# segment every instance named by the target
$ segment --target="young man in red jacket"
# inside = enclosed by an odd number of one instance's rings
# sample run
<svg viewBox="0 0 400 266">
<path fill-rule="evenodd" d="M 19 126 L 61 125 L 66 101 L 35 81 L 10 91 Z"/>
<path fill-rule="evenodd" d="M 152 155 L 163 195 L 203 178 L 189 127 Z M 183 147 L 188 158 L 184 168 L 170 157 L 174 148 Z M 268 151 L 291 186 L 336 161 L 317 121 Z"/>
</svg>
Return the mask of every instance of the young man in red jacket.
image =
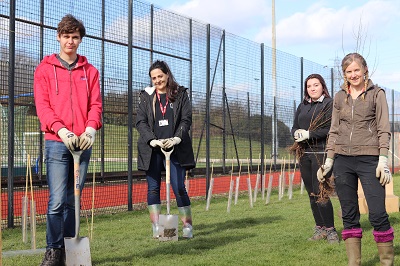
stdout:
<svg viewBox="0 0 400 266">
<path fill-rule="evenodd" d="M 70 15 L 65 15 L 58 24 L 57 33 L 57 39 L 60 45 L 60 52 L 45 57 L 35 70 L 34 81 L 34 94 L 36 109 L 41 125 L 41 129 L 45 134 L 45 160 L 47 172 L 47 180 L 49 188 L 49 195 L 47 215 L 46 250 L 42 265 L 65 265 L 65 258 L 64 237 L 71 237 L 75 235 L 73 160 L 71 151 L 77 149 L 84 150 L 80 159 L 80 188 L 83 189 L 96 131 L 101 128 L 102 104 L 99 82 L 99 72 L 94 66 L 88 63 L 86 57 L 77 54 L 77 50 L 85 34 L 85 28 L 82 22 Z"/>
</svg>

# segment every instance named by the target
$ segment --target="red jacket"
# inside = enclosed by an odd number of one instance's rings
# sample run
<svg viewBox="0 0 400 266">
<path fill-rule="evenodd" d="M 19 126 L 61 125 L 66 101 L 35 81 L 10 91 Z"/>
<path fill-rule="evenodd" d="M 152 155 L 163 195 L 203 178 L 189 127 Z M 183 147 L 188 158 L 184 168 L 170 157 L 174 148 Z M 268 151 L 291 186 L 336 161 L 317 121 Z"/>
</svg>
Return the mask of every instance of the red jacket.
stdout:
<svg viewBox="0 0 400 266">
<path fill-rule="evenodd" d="M 78 61 L 75 66 L 71 71 L 64 67 L 54 54 L 45 57 L 35 70 L 34 79 L 34 94 L 36 109 L 41 125 L 41 129 L 45 134 L 45 140 L 52 140 L 61 141 L 57 134 L 58 130 L 65 127 L 79 136 L 84 132 L 86 127 L 92 127 L 97 130 L 101 128 L 102 104 L 99 82 L 99 72 L 94 66 L 88 63 L 87 59 L 83 56 L 79 56 Z"/>
</svg>

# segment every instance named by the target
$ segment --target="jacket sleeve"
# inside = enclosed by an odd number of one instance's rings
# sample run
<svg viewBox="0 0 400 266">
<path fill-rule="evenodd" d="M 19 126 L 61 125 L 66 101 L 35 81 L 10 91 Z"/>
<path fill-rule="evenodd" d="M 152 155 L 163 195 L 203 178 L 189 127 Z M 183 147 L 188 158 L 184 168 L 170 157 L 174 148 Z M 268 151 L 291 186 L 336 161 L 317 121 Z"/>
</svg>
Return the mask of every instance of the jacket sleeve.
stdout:
<svg viewBox="0 0 400 266">
<path fill-rule="evenodd" d="M 331 124 L 328 136 L 326 148 L 327 154 L 327 158 L 329 158 L 333 159 L 335 155 L 335 143 L 338 136 L 339 127 L 340 115 L 340 106 L 338 102 L 339 97 L 337 96 L 340 92 L 335 95 L 333 103 L 332 113 Z"/>
<path fill-rule="evenodd" d="M 384 155 L 386 156 L 388 155 L 389 145 L 391 135 L 390 130 L 389 115 L 388 106 L 386 98 L 385 93 L 382 89 L 377 93 L 376 104 L 376 117 L 377 129 L 377 133 L 379 144 L 379 149 L 380 155 Z"/>
<path fill-rule="evenodd" d="M 89 85 L 90 95 L 88 105 L 89 105 L 88 114 L 88 118 L 85 124 L 86 127 L 92 127 L 97 130 L 101 128 L 102 126 L 102 99 L 100 91 L 99 74 L 98 70 L 93 67 L 94 71 L 95 71 L 94 76 L 91 80 L 90 87 Z"/>
<path fill-rule="evenodd" d="M 41 66 L 39 65 L 36 70 L 34 74 L 34 97 L 37 114 L 41 125 L 41 130 L 44 132 L 52 132 L 57 133 L 60 128 L 65 127 L 62 121 L 56 114 L 50 104 L 49 87 L 48 79 L 41 69 Z"/>
<path fill-rule="evenodd" d="M 300 103 L 297 108 L 294 118 L 293 126 L 292 127 L 291 131 L 291 135 L 294 139 L 294 132 L 299 129 L 300 129 L 299 123 L 298 122 L 298 118 L 302 104 L 303 103 Z"/>
<path fill-rule="evenodd" d="M 192 122 L 192 108 L 189 96 L 186 90 L 183 90 L 180 99 L 182 107 L 181 108 L 181 119 L 179 123 L 178 127 L 176 127 L 176 133 L 173 135 L 182 139 L 184 134 L 189 134 L 189 132 Z"/>
<path fill-rule="evenodd" d="M 147 109 L 150 105 L 151 104 L 147 102 L 151 100 L 150 99 L 149 97 L 145 97 L 146 92 L 145 91 L 141 91 L 139 95 L 139 101 L 137 113 L 136 118 L 136 125 L 135 125 L 143 141 L 143 142 L 148 143 L 152 140 L 157 138 L 153 131 L 152 130 L 149 123 L 149 116 L 153 115 L 152 114 L 152 111 Z"/>
<path fill-rule="evenodd" d="M 325 103 L 319 114 L 314 122 L 315 123 L 317 124 L 315 129 L 309 131 L 310 137 L 311 138 L 320 140 L 323 139 L 325 140 L 329 132 L 331 123 L 332 109 L 332 99 L 330 98 L 326 98 Z"/>
</svg>

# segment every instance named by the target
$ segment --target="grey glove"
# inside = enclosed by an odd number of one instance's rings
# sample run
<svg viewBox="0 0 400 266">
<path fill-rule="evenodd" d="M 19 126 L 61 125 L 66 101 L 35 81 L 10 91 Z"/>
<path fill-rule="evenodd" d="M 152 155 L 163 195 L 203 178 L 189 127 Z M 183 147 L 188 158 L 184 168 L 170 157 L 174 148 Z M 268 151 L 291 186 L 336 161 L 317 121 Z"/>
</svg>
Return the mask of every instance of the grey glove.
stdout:
<svg viewBox="0 0 400 266">
<path fill-rule="evenodd" d="M 74 151 L 79 145 L 79 140 L 77 136 L 72 132 L 68 130 L 68 129 L 64 127 L 65 128 L 61 128 L 57 133 L 65 145 L 69 150 Z"/>
<path fill-rule="evenodd" d="M 86 129 L 84 133 L 80 135 L 79 140 L 79 146 L 81 150 L 85 150 L 90 148 L 93 144 L 94 143 L 96 130 L 94 128 L 90 127 L 86 127 Z"/>
<path fill-rule="evenodd" d="M 158 146 L 162 148 L 164 148 L 164 145 L 163 140 L 162 140 L 155 139 L 151 140 L 149 144 L 150 144 L 150 146 L 154 147 L 154 148 Z"/>
<path fill-rule="evenodd" d="M 376 177 L 379 178 L 381 185 L 383 186 L 390 183 L 392 181 L 392 177 L 391 172 L 388 166 L 388 158 L 385 156 L 379 156 L 379 161 L 376 170 Z"/>
<path fill-rule="evenodd" d="M 330 158 L 326 158 L 324 165 L 323 165 L 318 169 L 317 173 L 317 177 L 318 181 L 322 183 L 323 182 L 325 181 L 325 177 L 329 172 L 332 168 L 334 160 Z"/>
<path fill-rule="evenodd" d="M 299 129 L 295 131 L 294 136 L 296 142 L 299 142 L 309 139 L 309 131 L 303 129 Z"/>
<path fill-rule="evenodd" d="M 174 137 L 172 138 L 171 138 L 164 140 L 164 149 L 168 149 L 174 147 L 172 146 L 178 145 L 181 141 L 182 140 L 178 137 Z"/>
</svg>

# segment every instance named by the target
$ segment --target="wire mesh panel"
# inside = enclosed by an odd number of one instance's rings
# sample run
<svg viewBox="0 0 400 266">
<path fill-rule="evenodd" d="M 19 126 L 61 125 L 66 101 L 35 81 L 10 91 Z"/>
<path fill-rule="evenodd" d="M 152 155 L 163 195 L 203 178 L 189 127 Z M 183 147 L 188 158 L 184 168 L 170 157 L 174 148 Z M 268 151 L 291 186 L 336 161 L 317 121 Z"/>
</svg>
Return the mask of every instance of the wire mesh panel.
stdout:
<svg viewBox="0 0 400 266">
<path fill-rule="evenodd" d="M 279 51 L 226 32 L 222 29 L 157 7 L 142 1 L 69 1 L 54 0 L 37 1 L 17 0 L 15 12 L 15 30 L 10 29 L 10 1 L 0 1 L 0 82 L 2 167 L 8 164 L 8 129 L 9 93 L 14 94 L 11 102 L 14 118 L 14 163 L 16 167 L 26 167 L 27 153 L 31 156 L 35 186 L 41 192 L 37 194 L 40 215 L 45 215 L 47 195 L 43 152 L 44 142 L 36 114 L 33 93 L 33 76 L 35 68 L 44 56 L 59 52 L 59 44 L 56 40 L 58 23 L 63 15 L 70 13 L 85 23 L 86 34 L 77 53 L 84 55 L 99 70 L 103 103 L 103 128 L 96 134 L 83 202 L 83 210 L 90 208 L 89 199 L 92 192 L 101 193 L 101 197 L 96 196 L 95 208 L 107 212 L 126 208 L 128 200 L 128 191 L 132 192 L 133 203 L 139 205 L 146 201 L 146 186 L 143 172 L 136 171 L 137 154 L 136 145 L 138 133 L 134 127 L 139 91 L 151 85 L 148 73 L 151 62 L 162 59 L 168 63 L 178 83 L 188 88 L 192 104 L 192 127 L 190 132 L 197 165 L 198 183 L 190 188 L 189 195 L 204 196 L 205 192 L 206 165 L 208 161 L 223 174 L 229 173 L 231 162 L 244 165 L 242 170 L 254 172 L 260 162 L 262 150 L 269 166 L 274 163 L 276 167 L 290 156 L 287 149 L 294 141 L 290 134 L 294 113 L 304 94 L 304 80 L 309 74 L 317 73 L 323 76 L 331 92 L 338 91 L 342 80 L 338 71 L 302 58 Z M 392 142 L 393 166 L 399 166 L 397 141 L 399 128 L 398 113 L 399 92 L 386 89 L 393 131 Z M 6 191 L 18 198 L 25 176 L 20 172 L 15 180 L 15 191 Z M 216 181 L 216 191 L 226 192 L 226 185 Z M 135 181 L 132 187 L 127 186 L 127 179 L 134 177 Z M 9 182 L 3 173 L 2 182 Z M 11 37 L 15 37 L 15 42 L 10 44 Z M 211 114 L 207 116 L 207 103 Z M 128 172 L 131 165 L 134 173 Z M 12 58 L 15 63 L 10 67 Z M 99 187 L 93 190 L 93 184 Z M 8 215 L 6 210 L 2 216 Z"/>
</svg>

